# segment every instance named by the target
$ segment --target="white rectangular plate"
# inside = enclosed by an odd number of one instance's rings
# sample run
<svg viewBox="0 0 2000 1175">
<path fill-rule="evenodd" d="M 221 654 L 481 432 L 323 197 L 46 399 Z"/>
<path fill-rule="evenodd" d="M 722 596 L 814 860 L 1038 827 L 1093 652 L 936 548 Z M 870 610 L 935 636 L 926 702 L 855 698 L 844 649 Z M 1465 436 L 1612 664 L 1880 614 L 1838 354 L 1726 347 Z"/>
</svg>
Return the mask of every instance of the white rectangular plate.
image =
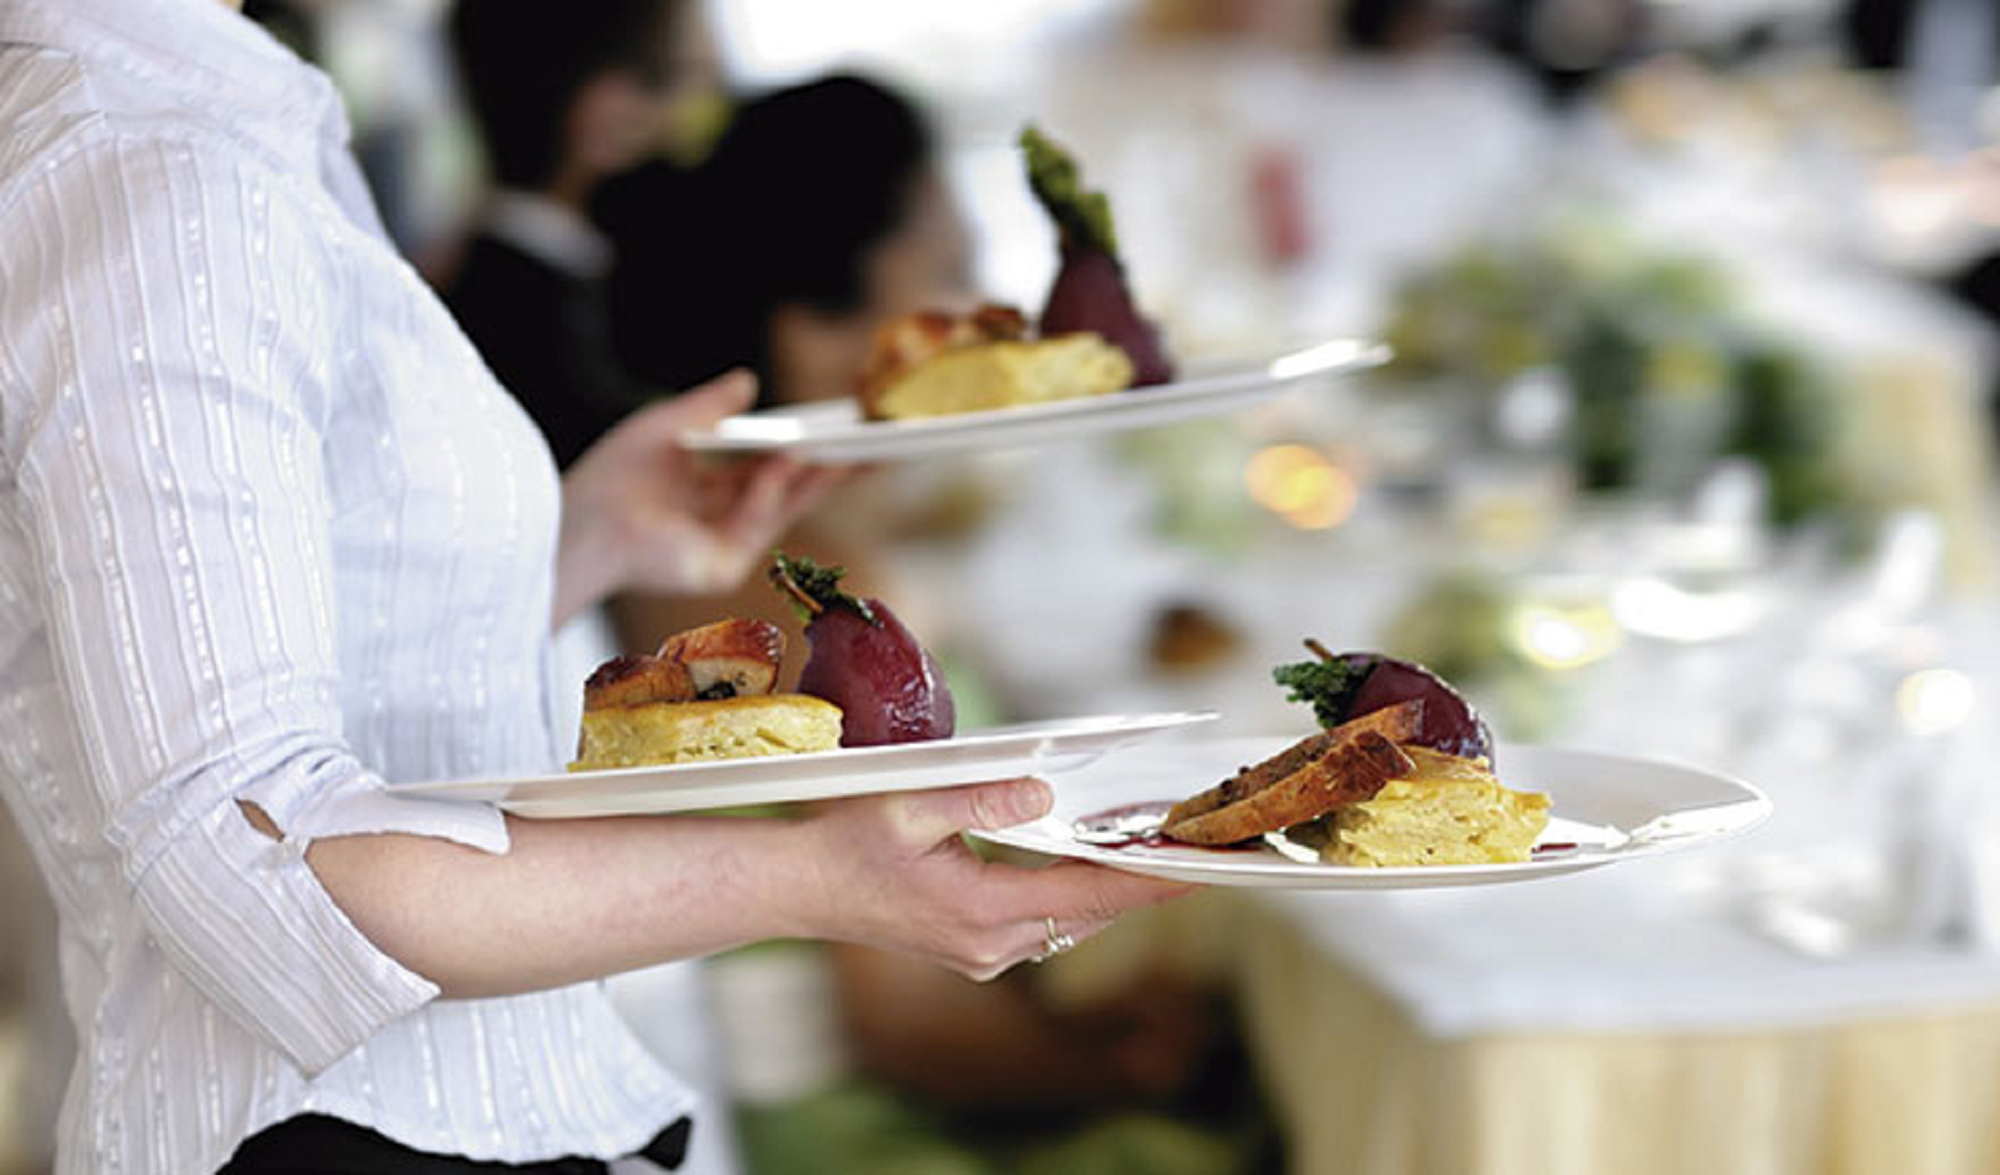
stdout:
<svg viewBox="0 0 2000 1175">
<path fill-rule="evenodd" d="M 944 740 L 791 755 L 554 774 L 523 778 L 430 782 L 390 785 L 389 792 L 492 803 L 521 816 L 558 818 L 677 812 L 828 798 L 990 781 L 1031 775 L 1047 777 L 1079 769 L 1111 750 L 1163 731 L 1215 719 L 1213 711 L 1099 716 L 1040 722 L 975 731 Z"/>
<path fill-rule="evenodd" d="M 1255 362 L 1237 364 L 1170 383 L 1044 404 L 898 421 L 867 421 L 851 399 L 767 410 L 725 418 L 710 429 L 684 435 L 681 442 L 690 450 L 720 453 L 783 453 L 823 464 L 873 462 L 924 457 L 965 450 L 989 451 L 1070 439 L 1096 433 L 1151 426 L 1244 409 L 1275 398 L 1307 379 L 1369 369 L 1387 361 L 1391 351 L 1381 343 L 1339 338 Z"/>
<path fill-rule="evenodd" d="M 1552 816 L 1534 859 L 1522 863 L 1372 868 L 1334 865 L 1290 855 L 1271 845 L 1222 849 L 1144 842 L 1114 847 L 1088 843 L 1075 821 L 1111 810 L 1185 798 L 1282 749 L 1290 741 L 1281 738 L 1190 741 L 1109 761 L 1064 780 L 1051 815 L 1033 823 L 972 836 L 1035 854 L 1081 859 L 1129 871 L 1200 884 L 1284 888 L 1391 889 L 1492 884 L 1574 872 L 1678 849 L 1708 845 L 1749 830 L 1769 816 L 1770 801 L 1754 786 L 1684 765 L 1591 752 L 1537 747 L 1502 747 L 1495 754 L 1495 771 L 1506 786 L 1550 795 Z"/>
</svg>

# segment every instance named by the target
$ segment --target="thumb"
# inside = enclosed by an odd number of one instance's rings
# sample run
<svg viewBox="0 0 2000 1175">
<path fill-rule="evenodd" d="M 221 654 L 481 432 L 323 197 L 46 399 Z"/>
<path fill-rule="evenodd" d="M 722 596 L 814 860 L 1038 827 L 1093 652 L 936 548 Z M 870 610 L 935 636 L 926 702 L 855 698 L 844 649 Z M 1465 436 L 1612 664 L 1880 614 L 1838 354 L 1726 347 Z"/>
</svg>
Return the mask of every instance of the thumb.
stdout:
<svg viewBox="0 0 2000 1175">
<path fill-rule="evenodd" d="M 755 374 L 739 368 L 700 384 L 672 399 L 669 403 L 674 410 L 675 423 L 683 429 L 705 426 L 746 409 L 754 402 L 757 386 Z"/>
<path fill-rule="evenodd" d="M 755 376 L 747 370 L 737 369 L 679 394 L 658 399 L 628 416 L 606 439 L 617 438 L 615 444 L 627 452 L 675 443 L 685 434 L 704 430 L 723 418 L 745 410 L 754 402 L 757 384 Z"/>
<path fill-rule="evenodd" d="M 1050 785 L 1036 777 L 908 793 L 904 817 L 905 830 L 917 843 L 934 844 L 969 829 L 987 830 L 1000 829 L 1040 818 L 1052 808 L 1054 796 Z"/>
</svg>

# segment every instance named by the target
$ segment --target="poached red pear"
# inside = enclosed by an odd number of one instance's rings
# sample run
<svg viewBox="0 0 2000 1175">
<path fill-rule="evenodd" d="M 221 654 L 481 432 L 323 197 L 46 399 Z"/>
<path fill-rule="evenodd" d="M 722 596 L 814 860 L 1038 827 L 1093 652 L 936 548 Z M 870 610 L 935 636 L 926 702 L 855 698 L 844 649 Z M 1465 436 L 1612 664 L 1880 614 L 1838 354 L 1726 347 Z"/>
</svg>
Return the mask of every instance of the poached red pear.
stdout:
<svg viewBox="0 0 2000 1175">
<path fill-rule="evenodd" d="M 1084 189 L 1074 158 L 1032 125 L 1022 130 L 1019 141 L 1025 160 L 1031 189 L 1058 228 L 1060 266 L 1037 325 L 1043 337 L 1090 331 L 1122 349 L 1134 366 L 1134 387 L 1169 382 L 1175 369 L 1156 328 L 1137 308 L 1118 249 L 1108 199 L 1103 192 Z"/>
<path fill-rule="evenodd" d="M 1122 268 L 1117 259 L 1099 248 L 1067 244 L 1061 250 L 1061 265 L 1039 320 L 1039 329 L 1045 337 L 1092 331 L 1123 350 L 1134 366 L 1133 387 L 1170 382 L 1175 369 L 1164 349 L 1156 325 L 1141 315 L 1133 301 Z"/>
<path fill-rule="evenodd" d="M 1489 728 L 1470 703 L 1446 681 L 1422 665 L 1372 652 L 1330 653 L 1315 640 L 1305 642 L 1319 660 L 1281 666 L 1273 673 L 1278 682 L 1291 690 L 1290 698 L 1311 703 L 1321 724 L 1328 728 L 1405 701 L 1420 700 L 1424 706 L 1418 733 L 1410 742 L 1458 757 L 1493 759 L 1493 742 Z"/>
<path fill-rule="evenodd" d="M 772 582 L 792 600 L 806 622 L 809 656 L 798 683 L 799 691 L 828 701 L 842 708 L 842 747 L 862 747 L 949 738 L 955 730 L 955 706 L 950 689 L 934 658 L 885 604 L 875 598 L 861 599 L 839 590 L 844 568 L 821 568 L 810 560 L 779 554 L 768 574 Z"/>
</svg>

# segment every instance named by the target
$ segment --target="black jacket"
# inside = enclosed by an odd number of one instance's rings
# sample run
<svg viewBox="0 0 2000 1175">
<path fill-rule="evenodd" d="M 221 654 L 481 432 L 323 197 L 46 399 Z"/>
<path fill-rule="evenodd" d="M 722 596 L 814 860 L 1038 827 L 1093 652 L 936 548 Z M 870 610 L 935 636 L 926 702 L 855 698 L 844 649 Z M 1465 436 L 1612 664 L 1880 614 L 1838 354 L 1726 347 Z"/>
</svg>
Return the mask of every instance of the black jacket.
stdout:
<svg viewBox="0 0 2000 1175">
<path fill-rule="evenodd" d="M 649 389 L 626 372 L 613 353 L 604 282 L 569 274 L 494 236 L 482 233 L 472 241 L 457 274 L 445 291 L 445 300 L 492 370 L 538 424 L 561 467 L 567 467 L 600 436 L 649 397 Z"/>
</svg>

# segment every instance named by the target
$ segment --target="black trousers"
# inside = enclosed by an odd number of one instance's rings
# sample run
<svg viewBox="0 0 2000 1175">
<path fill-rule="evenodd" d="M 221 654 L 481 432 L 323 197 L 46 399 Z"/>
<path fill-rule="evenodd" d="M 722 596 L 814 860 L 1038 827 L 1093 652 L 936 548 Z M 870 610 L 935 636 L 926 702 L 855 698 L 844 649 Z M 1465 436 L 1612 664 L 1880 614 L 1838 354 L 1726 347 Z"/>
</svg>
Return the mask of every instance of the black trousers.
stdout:
<svg viewBox="0 0 2000 1175">
<path fill-rule="evenodd" d="M 605 1175 L 608 1166 L 600 1160 L 573 1158 L 517 1165 L 422 1152 L 404 1146 L 362 1126 L 327 1116 L 308 1114 L 286 1120 L 246 1140 L 218 1175 L 503 1175 Z M 685 1116 L 668 1127 L 639 1154 L 670 1170 L 678 1167 L 685 1155 L 693 1123 Z"/>
</svg>

